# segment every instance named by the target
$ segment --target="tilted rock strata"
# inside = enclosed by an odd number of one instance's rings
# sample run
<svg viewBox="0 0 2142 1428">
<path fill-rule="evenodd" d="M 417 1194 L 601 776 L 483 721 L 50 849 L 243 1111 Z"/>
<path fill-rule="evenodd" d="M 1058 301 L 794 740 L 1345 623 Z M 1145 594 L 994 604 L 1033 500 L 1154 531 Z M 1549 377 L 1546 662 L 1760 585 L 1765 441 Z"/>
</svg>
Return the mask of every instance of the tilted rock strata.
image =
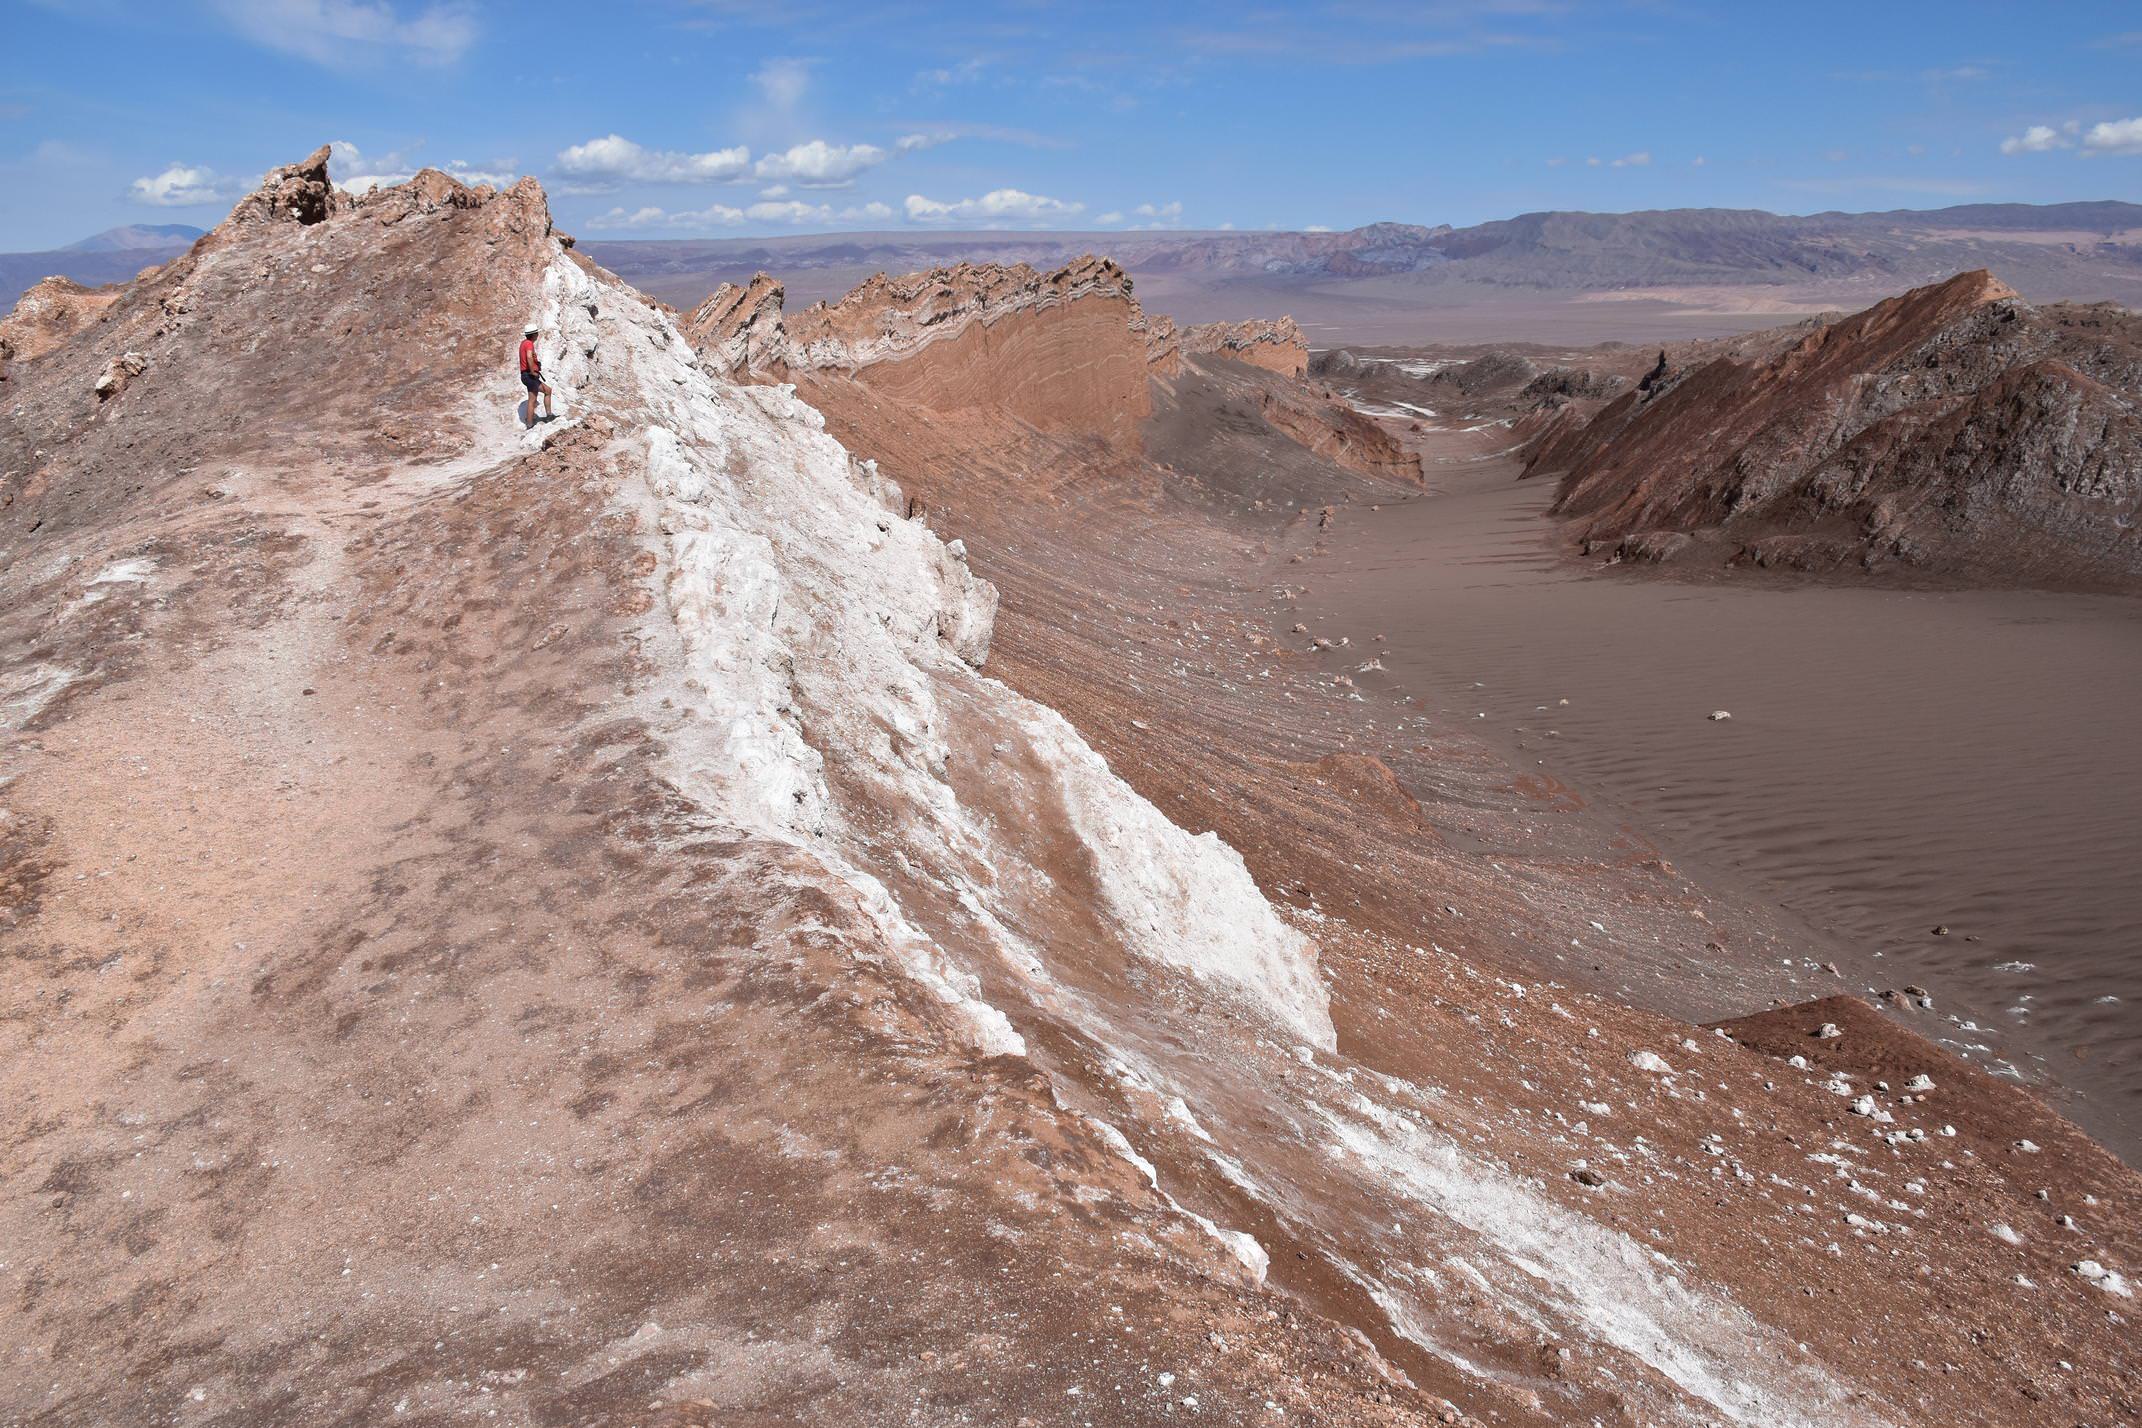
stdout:
<svg viewBox="0 0 2142 1428">
<path fill-rule="evenodd" d="M 1306 340 L 1291 316 L 1274 319 L 1252 319 L 1241 322 L 1200 324 L 1183 330 L 1182 349 L 1190 355 L 1212 353 L 1233 358 L 1291 378 L 1304 378 L 1309 371 L 1309 354 Z"/>
<path fill-rule="evenodd" d="M 1132 296 L 1130 278 L 1113 261 L 1088 255 L 1052 272 L 1042 273 L 1024 264 L 963 264 L 896 276 L 876 274 L 833 303 L 820 302 L 798 314 L 785 313 L 783 287 L 762 272 L 746 288 L 724 283 L 680 325 L 714 370 L 728 376 L 821 370 L 853 374 L 878 363 L 910 357 L 929 344 L 961 336 L 973 325 L 985 326 L 1089 302 L 1122 304 L 1129 329 L 1165 349 L 1172 344 L 1173 323 L 1150 323 Z"/>
<path fill-rule="evenodd" d="M 1340 398 L 1315 388 L 1275 386 L 1258 391 L 1260 415 L 1275 429 L 1297 443 L 1339 465 L 1362 474 L 1415 485 L 1424 480 L 1419 454 L 1406 449 L 1388 431 Z"/>
<path fill-rule="evenodd" d="M 1989 274 L 1975 271 L 1905 294 L 1809 332 L 1773 357 L 1666 362 L 1580 429 L 1558 429 L 1544 437 L 1528 470 L 1562 475 L 1555 510 L 1572 519 L 1589 548 L 1658 550 L 1695 551 L 1723 544 L 1741 559 L 1817 568 L 1897 565 L 1994 581 L 2142 583 L 2142 318 L 2110 307 L 2031 307 Z M 1663 532 L 1688 536 L 1687 542 L 1659 542 Z"/>
</svg>

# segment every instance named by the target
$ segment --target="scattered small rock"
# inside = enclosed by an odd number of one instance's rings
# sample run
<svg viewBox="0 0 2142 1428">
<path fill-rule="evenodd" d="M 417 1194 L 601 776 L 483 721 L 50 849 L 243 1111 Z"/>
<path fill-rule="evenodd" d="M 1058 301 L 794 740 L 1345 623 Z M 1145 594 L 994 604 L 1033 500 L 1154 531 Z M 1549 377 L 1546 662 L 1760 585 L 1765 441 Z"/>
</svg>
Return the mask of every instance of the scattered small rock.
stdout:
<svg viewBox="0 0 2142 1428">
<path fill-rule="evenodd" d="M 1714 722 L 1728 721 L 1733 717 L 1730 712 L 1722 709 L 1713 711 L 1707 716 L 1709 721 Z"/>
</svg>

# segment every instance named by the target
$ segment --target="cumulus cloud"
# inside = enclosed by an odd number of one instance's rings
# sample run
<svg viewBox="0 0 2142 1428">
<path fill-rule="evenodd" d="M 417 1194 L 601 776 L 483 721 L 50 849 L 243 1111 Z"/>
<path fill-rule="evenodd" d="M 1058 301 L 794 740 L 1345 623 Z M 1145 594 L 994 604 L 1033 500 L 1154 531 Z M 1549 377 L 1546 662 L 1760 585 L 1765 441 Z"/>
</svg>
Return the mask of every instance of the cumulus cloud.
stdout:
<svg viewBox="0 0 2142 1428">
<path fill-rule="evenodd" d="M 673 228 L 733 227 L 745 222 L 745 211 L 729 205 L 715 204 L 699 210 L 672 212 L 657 206 L 644 206 L 630 211 L 618 206 L 590 220 L 587 226 L 593 231 L 616 231 Z"/>
<path fill-rule="evenodd" d="M 764 180 L 786 180 L 802 188 L 836 188 L 848 186 L 861 173 L 885 161 L 889 156 L 886 150 L 870 144 L 834 145 L 815 139 L 795 146 L 782 153 L 767 155 L 759 160 L 754 171 L 757 177 Z"/>
<path fill-rule="evenodd" d="M 2048 125 L 2031 125 L 2022 134 L 2003 139 L 1999 147 L 2002 154 L 2037 153 L 2068 147 L 2068 142 L 2058 130 Z"/>
<path fill-rule="evenodd" d="M 479 30 L 472 7 L 457 0 L 411 8 L 374 0 L 213 0 L 214 9 L 242 34 L 260 44 L 330 67 L 397 57 L 425 64 L 450 64 L 458 60 L 478 36 Z"/>
<path fill-rule="evenodd" d="M 2089 154 L 2142 154 L 2142 116 L 2138 116 L 2094 124 L 2082 138 L 2082 149 Z"/>
<path fill-rule="evenodd" d="M 628 180 L 644 182 L 695 183 L 731 181 L 750 176 L 750 149 L 740 146 L 698 153 L 650 150 L 615 133 L 561 150 L 556 157 L 557 171 L 571 178 L 594 183 L 611 183 Z"/>
<path fill-rule="evenodd" d="M 1124 221 L 1124 214 L 1120 211 L 1113 210 L 1099 215 L 1095 221 L 1104 226 L 1119 224 Z"/>
<path fill-rule="evenodd" d="M 408 181 L 423 166 L 398 151 L 374 158 L 367 156 L 353 142 L 337 140 L 331 144 L 331 172 L 337 186 L 354 195 Z M 433 166 L 469 186 L 487 185 L 506 188 L 516 180 L 511 159 L 481 169 L 464 160 L 454 159 Z"/>
<path fill-rule="evenodd" d="M 136 178 L 129 187 L 132 201 L 155 207 L 182 207 L 232 202 L 250 187 L 245 181 L 221 174 L 207 167 L 174 163 L 156 175 Z"/>
<path fill-rule="evenodd" d="M 1616 168 L 1641 167 L 1650 166 L 1653 156 L 1647 151 L 1637 151 L 1612 159 L 1610 166 Z"/>
<path fill-rule="evenodd" d="M 977 198 L 941 202 L 913 193 L 905 199 L 904 208 L 908 221 L 927 224 L 961 222 L 974 222 L 991 227 L 1039 223 L 1070 218 L 1083 211 L 1084 204 L 1031 194 L 1012 188 L 1001 188 Z"/>
<path fill-rule="evenodd" d="M 594 218 L 585 225 L 590 231 L 675 230 L 700 230 L 717 227 L 736 227 L 748 223 L 790 226 L 825 226 L 838 222 L 889 221 L 895 211 L 880 201 L 836 210 L 829 205 L 790 200 L 758 202 L 742 208 L 721 204 L 685 211 L 669 211 L 654 205 L 628 210 L 618 206 Z"/>
</svg>

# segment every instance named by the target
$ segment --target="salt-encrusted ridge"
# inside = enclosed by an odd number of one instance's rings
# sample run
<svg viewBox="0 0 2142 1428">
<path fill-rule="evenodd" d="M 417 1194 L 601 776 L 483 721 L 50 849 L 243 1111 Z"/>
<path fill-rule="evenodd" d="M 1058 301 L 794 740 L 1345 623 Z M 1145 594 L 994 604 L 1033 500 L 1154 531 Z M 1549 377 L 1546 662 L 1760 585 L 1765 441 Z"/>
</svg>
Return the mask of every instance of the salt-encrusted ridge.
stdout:
<svg viewBox="0 0 2142 1428">
<path fill-rule="evenodd" d="M 1022 888 L 1048 877 L 961 800 L 946 775 L 953 724 L 985 726 L 1082 845 L 1099 901 L 1131 956 L 1181 971 L 1264 1011 L 1293 1036 L 1327 1048 L 1334 1038 L 1313 945 L 1278 916 L 1231 847 L 1179 828 L 1123 782 L 1060 715 L 977 673 L 986 653 L 997 595 L 926 524 L 901 518 L 898 491 L 824 432 L 822 417 L 785 386 L 741 386 L 709 378 L 682 337 L 659 312 L 560 259 L 547 274 L 544 329 L 562 349 L 545 370 L 643 429 L 638 457 L 666 539 L 665 596 L 696 680 L 700 716 L 676 748 L 687 791 L 738 824 L 812 850 L 854 886 L 886 891 L 864 868 L 857 818 L 898 828 L 897 856 L 964 885 L 958 891 L 1007 927 L 1020 921 Z M 960 992 L 984 1049 L 1006 1049 L 1009 1028 L 948 965 L 925 969 Z M 1034 301 L 1065 301 L 1103 278 L 1092 273 L 989 309 L 1000 315 Z M 1033 978 L 1036 961 L 1010 945 L 996 950 L 1009 970 Z M 948 320 L 979 321 L 981 309 L 956 303 Z M 1025 291 L 1001 274 L 996 288 Z M 900 937 L 932 941 L 910 927 Z"/>
</svg>

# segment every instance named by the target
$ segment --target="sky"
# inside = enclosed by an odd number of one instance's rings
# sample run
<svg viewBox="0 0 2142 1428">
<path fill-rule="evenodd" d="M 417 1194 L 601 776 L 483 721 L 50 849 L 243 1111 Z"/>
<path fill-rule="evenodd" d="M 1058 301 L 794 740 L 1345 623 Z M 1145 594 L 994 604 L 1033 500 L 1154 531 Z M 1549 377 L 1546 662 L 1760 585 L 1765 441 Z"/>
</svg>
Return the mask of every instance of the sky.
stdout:
<svg viewBox="0 0 2142 1428">
<path fill-rule="evenodd" d="M 1137 3 L 746 3 L 742 0 L 522 0 L 0 0 L 0 250 L 52 248 L 120 223 L 214 223 L 265 170 L 333 141 L 335 178 L 356 188 L 437 166 L 473 182 L 539 177 L 561 228 L 585 237 L 716 237 L 869 229 L 1344 228 L 1379 220 L 1461 225 L 1536 210 L 1727 206 L 1795 212 L 2142 197 L 2142 4 L 1867 0 L 1769 5 L 1678 0 L 1335 0 L 1287 5 L 1160 0 Z"/>
</svg>

